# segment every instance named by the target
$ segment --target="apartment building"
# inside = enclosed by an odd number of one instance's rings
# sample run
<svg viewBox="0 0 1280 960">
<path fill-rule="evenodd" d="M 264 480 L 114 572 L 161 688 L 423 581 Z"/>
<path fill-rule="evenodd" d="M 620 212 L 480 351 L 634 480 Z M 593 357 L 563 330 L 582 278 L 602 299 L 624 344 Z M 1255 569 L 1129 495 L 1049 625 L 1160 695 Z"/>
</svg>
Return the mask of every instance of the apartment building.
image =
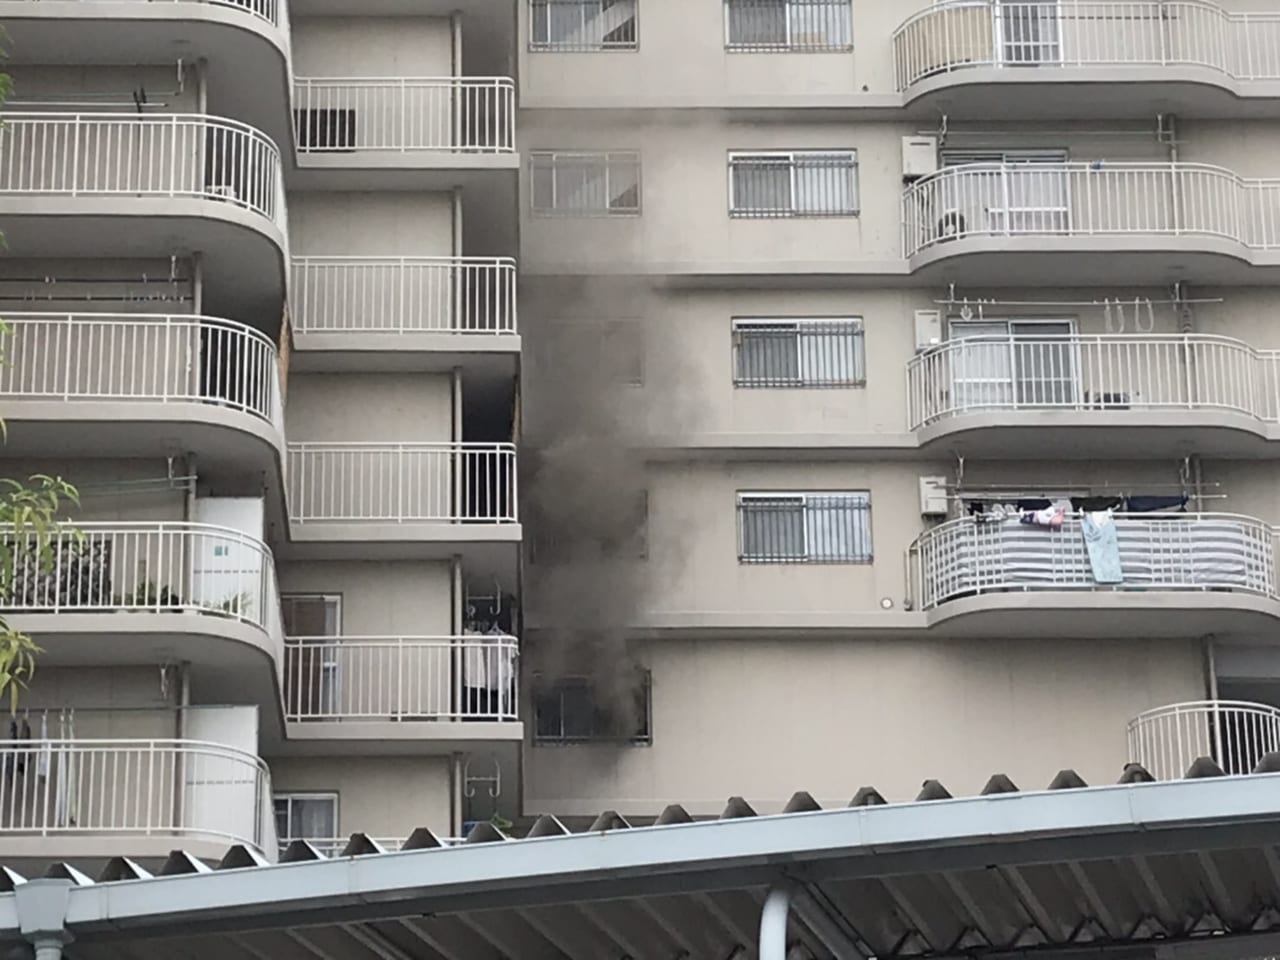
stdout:
<svg viewBox="0 0 1280 960">
<path fill-rule="evenodd" d="M 0 850 L 12 865 L 70 858 L 90 870 L 119 855 L 153 867 L 174 849 L 215 860 L 237 842 L 269 861 L 299 839 L 331 856 L 359 829 L 395 848 L 417 828 L 456 838 L 511 794 L 523 731 L 516 682 L 520 620 L 515 425 L 520 339 L 516 323 L 513 20 L 504 4 L 250 0 L 100 3 L 7 1 L 0 5 L 13 81 L 0 148 L 0 218 L 8 247 L 0 271 L 0 309 L 8 326 L 3 374 L 4 476 L 57 473 L 79 488 L 82 504 L 52 563 L 43 566 L 19 544 L 20 577 L 6 614 L 44 647 L 39 672 L 5 731 Z"/>
<path fill-rule="evenodd" d="M 1266 322 L 1280 265 L 1280 13 L 1235 2 L 939 2 L 916 11 L 854 0 L 474 0 L 459 10 L 441 0 L 0 0 L 14 84 L 0 135 L 0 314 L 9 326 L 1 379 L 4 475 L 56 472 L 79 486 L 82 504 L 52 566 L 27 558 L 6 614 L 44 647 L 40 671 L 11 724 L 0 795 L 3 863 L 161 861 L 176 847 L 209 860 L 238 843 L 267 859 L 338 854 L 357 831 L 388 847 L 449 842 L 483 821 L 654 819 L 673 801 L 694 817 L 719 815 L 731 795 L 775 813 L 801 788 L 829 807 L 872 785 L 890 800 L 915 797 L 925 776 L 976 794 L 995 770 L 1031 791 L 1071 766 L 1090 784 L 1117 781 L 1128 762 L 1171 779 L 1202 755 L 1237 775 L 1280 746 L 1280 667 L 1267 641 L 1280 613 L 1272 446 L 1280 442 L 1280 341 Z"/>
</svg>

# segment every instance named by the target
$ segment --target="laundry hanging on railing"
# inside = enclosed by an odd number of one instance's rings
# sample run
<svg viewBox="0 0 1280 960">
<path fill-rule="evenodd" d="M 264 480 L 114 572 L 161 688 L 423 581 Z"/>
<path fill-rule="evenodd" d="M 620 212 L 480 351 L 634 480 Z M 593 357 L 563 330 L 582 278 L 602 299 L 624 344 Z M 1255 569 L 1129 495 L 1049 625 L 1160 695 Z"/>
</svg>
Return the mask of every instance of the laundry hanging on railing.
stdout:
<svg viewBox="0 0 1280 960">
<path fill-rule="evenodd" d="M 1124 582 L 1116 524 L 1111 509 L 1081 513 L 1081 530 L 1089 560 L 1093 580 L 1097 584 L 1116 584 Z"/>
<path fill-rule="evenodd" d="M 1026 510 L 1021 512 L 1019 518 L 1020 523 L 1057 530 L 1062 528 L 1065 517 L 1070 510 L 1070 501 L 1062 500 L 1042 509 L 1036 510 Z"/>
<path fill-rule="evenodd" d="M 1185 512 L 1189 497 L 1185 494 L 1178 496 L 1132 496 L 1127 498 L 1125 502 L 1126 511 L 1132 513 L 1144 513 L 1168 510 L 1176 510 L 1180 512 Z"/>
</svg>

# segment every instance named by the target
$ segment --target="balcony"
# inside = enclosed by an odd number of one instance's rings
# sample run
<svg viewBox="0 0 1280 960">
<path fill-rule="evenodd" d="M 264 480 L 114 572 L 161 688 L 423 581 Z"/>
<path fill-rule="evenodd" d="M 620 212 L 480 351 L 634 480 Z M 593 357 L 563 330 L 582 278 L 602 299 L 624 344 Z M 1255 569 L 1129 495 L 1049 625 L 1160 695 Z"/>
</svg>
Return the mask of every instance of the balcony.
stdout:
<svg viewBox="0 0 1280 960">
<path fill-rule="evenodd" d="M 1084 275 L 1095 283 L 1164 284 L 1193 276 L 1204 281 L 1261 282 L 1280 271 L 1280 179 L 1245 179 L 1217 166 L 1176 163 L 1114 163 L 1099 161 L 1062 163 L 968 164 L 943 169 L 908 186 L 902 199 L 903 251 L 912 272 L 926 279 L 960 279 L 971 285 L 1007 283 L 1012 269 L 1026 285 L 1070 282 Z"/>
<path fill-rule="evenodd" d="M 1247 116 L 1276 111 L 1275 99 L 1280 95 L 1280 13 L 1235 13 L 1203 0 L 1139 0 L 1050 4 L 1021 0 L 949 0 L 921 11 L 904 22 L 893 35 L 895 81 L 907 104 L 927 110 L 944 109 L 953 116 L 989 115 L 994 103 L 1003 116 L 1079 116 L 1079 104 L 1087 99 L 1091 116 L 1126 116 L 1149 109 L 1154 87 L 1169 112 Z"/>
<path fill-rule="evenodd" d="M 508 258 L 450 257 L 297 257 L 293 258 L 291 320 L 296 350 L 290 359 L 294 369 L 306 371 L 361 370 L 414 370 L 442 372 L 458 367 L 499 376 L 513 377 L 520 344 L 517 328 L 515 261 Z"/>
<path fill-rule="evenodd" d="M 923 533 L 908 554 L 913 600 L 932 627 L 942 624 L 959 633 L 978 635 L 1015 629 L 1028 636 L 1190 636 L 1270 632 L 1280 614 L 1275 562 L 1275 531 L 1262 521 L 1229 514 L 1193 513 L 1185 514 L 1117 514 L 1115 518 L 1123 583 L 1103 586 L 1095 583 L 1078 516 L 1066 518 L 1060 529 L 1045 529 L 1009 520 L 988 523 L 972 517 L 946 522 Z"/>
<path fill-rule="evenodd" d="M 1266 755 L 1280 751 L 1280 709 L 1266 705 L 1236 701 L 1201 701 L 1169 705 L 1145 712 L 1130 722 L 1128 729 L 1129 759 L 1140 764 L 1158 780 L 1180 779 L 1199 758 L 1210 758 L 1228 775 L 1251 774 Z"/>
<path fill-rule="evenodd" d="M 945 441 L 972 455 L 996 455 L 1013 447 L 1024 455 L 1063 456 L 1073 449 L 1072 438 L 1087 442 L 1088 456 L 1120 456 L 1177 451 L 1191 447 L 1209 456 L 1238 457 L 1264 455 L 1280 436 L 1280 351 L 1262 351 L 1230 338 L 1198 334 L 1178 335 L 1084 335 L 1029 337 L 976 337 L 950 341 L 914 357 L 907 365 L 909 425 L 923 445 Z"/>
<path fill-rule="evenodd" d="M 180 61 L 189 65 L 204 60 L 214 111 L 236 117 L 264 131 L 274 143 L 289 144 L 290 50 L 287 0 L 0 0 L 0 19 L 5 23 L 7 47 L 13 64 L 72 65 L 171 63 Z"/>
<path fill-rule="evenodd" d="M 105 859 L 116 855 L 145 860 L 163 859 L 178 847 L 199 857 L 221 857 L 229 844 L 241 843 L 273 858 L 277 854 L 269 769 L 259 757 L 219 744 L 185 740 L 115 740 L 69 739 L 13 741 L 6 746 L 5 774 L 0 780 L 0 845 L 8 862 L 29 858 L 43 861 Z"/>
<path fill-rule="evenodd" d="M 170 454 L 176 431 L 207 462 L 243 472 L 277 474 L 285 456 L 277 348 L 263 333 L 233 321 L 192 315 L 10 313 L 3 318 L 10 331 L 4 341 L 6 363 L 0 367 L 0 400 L 5 403 L 8 432 L 5 453 L 14 456 L 57 456 L 72 448 L 84 457 L 161 457 Z"/>
<path fill-rule="evenodd" d="M 223 297 L 218 309 L 237 316 L 263 316 L 272 328 L 286 290 L 287 230 L 281 159 L 274 143 L 258 130 L 235 121 L 197 115 L 9 113 L 0 132 L 0 204 L 8 248 L 26 257 L 94 257 L 109 249 L 121 257 L 170 257 L 176 245 L 201 251 L 205 283 Z"/>
<path fill-rule="evenodd" d="M 228 528 L 186 522 L 144 522 L 122 523 L 76 522 L 78 536 L 66 535 L 55 542 L 48 564 L 38 558 L 33 540 L 20 539 L 14 546 L 15 567 L 12 593 L 4 608 L 12 627 L 34 635 L 43 648 L 42 666 L 123 665 L 189 661 L 209 679 L 209 698 L 255 696 L 259 703 L 274 703 L 278 698 L 276 667 L 283 655 L 283 629 L 272 553 L 261 541 Z"/>
<path fill-rule="evenodd" d="M 442 559 L 465 548 L 469 557 L 484 555 L 513 562 L 515 551 L 508 549 L 522 538 L 517 511 L 516 451 L 511 443 L 289 443 L 287 473 L 289 523 L 292 545 L 327 544 L 331 549 L 307 556 L 367 556 L 370 549 L 382 548 L 385 555 Z M 476 572 L 487 577 L 488 569 Z"/>
<path fill-rule="evenodd" d="M 512 79 L 497 77 L 448 77 L 440 78 L 296 78 L 294 85 L 294 123 L 300 166 L 375 167 L 435 166 L 519 169 L 515 151 L 515 88 Z"/>
<path fill-rule="evenodd" d="M 329 637 L 289 638 L 286 644 L 284 692 L 288 739 L 294 744 L 340 740 L 369 741 L 389 750 L 452 750 L 473 741 L 522 739 L 517 700 L 517 642 L 513 637 L 484 634 L 455 637 Z"/>
</svg>

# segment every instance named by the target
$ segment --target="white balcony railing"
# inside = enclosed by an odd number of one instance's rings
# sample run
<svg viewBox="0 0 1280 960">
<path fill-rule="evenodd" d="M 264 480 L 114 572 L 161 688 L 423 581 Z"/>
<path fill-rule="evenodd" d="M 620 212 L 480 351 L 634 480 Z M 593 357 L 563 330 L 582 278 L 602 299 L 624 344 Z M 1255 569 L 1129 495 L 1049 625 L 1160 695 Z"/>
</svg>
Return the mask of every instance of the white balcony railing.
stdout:
<svg viewBox="0 0 1280 960">
<path fill-rule="evenodd" d="M 75 113 L 7 113 L 0 131 L 0 194 L 76 197 L 130 197 L 197 198 L 251 210 L 285 229 L 282 165 L 277 147 L 264 133 L 237 121 L 198 115 L 79 114 Z"/>
<path fill-rule="evenodd" d="M 296 78 L 294 82 L 294 113 L 296 142 L 300 152 L 341 153 L 355 151 L 397 152 L 432 151 L 479 153 L 510 153 L 515 151 L 515 89 L 510 77 L 447 77 L 443 78 Z"/>
<path fill-rule="evenodd" d="M 516 264 L 511 258 L 448 257 L 306 257 L 293 258 L 291 317 L 298 333 L 389 333 L 512 334 L 516 332 Z"/>
<path fill-rule="evenodd" d="M 1232 13 L 1215 4 L 1198 0 L 1121 0 L 1117 2 L 1070 0 L 1054 3 L 1013 0 L 949 0 L 920 11 L 898 27 L 893 38 L 897 90 L 904 91 L 917 82 L 936 75 L 980 67 L 1043 68 L 1066 67 L 1200 67 L 1236 80 L 1280 80 L 1280 13 Z"/>
<path fill-rule="evenodd" d="M 924 532 L 911 547 L 913 594 L 925 611 L 950 601 L 982 594 L 1036 591 L 1201 591 L 1238 592 L 1278 599 L 1272 528 L 1256 519 L 1226 514 L 1194 513 L 1178 515 L 1117 514 L 1115 518 L 1124 583 L 1113 586 L 1096 585 L 1078 518 L 1068 517 L 1057 531 L 1019 523 L 1015 518 L 996 523 L 971 517 L 947 522 Z"/>
<path fill-rule="evenodd" d="M 905 190 L 902 201 L 904 256 L 910 257 L 930 247 L 965 237 L 1177 237 L 1188 236 L 1226 240 L 1257 251 L 1280 248 L 1280 179 L 1244 179 L 1220 167 L 1180 163 L 1115 163 L 1099 161 L 1063 163 L 968 164 L 950 167 L 916 181 Z"/>
<path fill-rule="evenodd" d="M 288 502 L 291 523 L 375 522 L 517 523 L 516 452 L 512 443 L 295 443 L 288 446 Z"/>
<path fill-rule="evenodd" d="M 1249 775 L 1267 754 L 1280 751 L 1280 709 L 1271 706 L 1237 701 L 1201 701 L 1170 705 L 1144 712 L 1129 723 L 1128 730 L 1129 759 L 1140 764 L 1159 780 L 1183 778 L 1191 765 L 1202 756 L 1212 759 L 1229 775 Z"/>
<path fill-rule="evenodd" d="M 6 313 L 3 319 L 10 332 L 4 339 L 5 364 L 0 365 L 0 398 L 11 401 L 48 400 L 86 402 L 198 403 L 233 409 L 262 419 L 284 432 L 276 346 L 261 332 L 237 322 L 208 317 L 135 314 L 95 314 Z"/>
<path fill-rule="evenodd" d="M 141 6 L 157 3 L 170 3 L 176 7 L 181 4 L 207 5 L 230 8 L 244 12 L 280 28 L 283 19 L 285 0 L 132 0 L 136 5 Z M 39 8 L 39 0 L 26 0 L 27 3 Z M 82 2 L 91 5 L 101 0 L 79 0 Z"/>
<path fill-rule="evenodd" d="M 949 341 L 914 357 L 907 366 L 910 429 L 917 429 L 952 416 L 988 411 L 1217 411 L 1233 413 L 1271 424 L 1280 421 L 1280 351 L 1258 350 L 1228 337 L 1189 335 L 1085 335 L 1030 337 L 975 337 Z"/>
<path fill-rule="evenodd" d="M 187 522 L 146 522 L 114 523 L 76 522 L 77 534 L 58 537 L 48 558 L 40 558 L 33 536 L 20 536 L 14 546 L 14 569 L 11 594 L 2 606 L 5 611 L 33 613 L 91 613 L 115 611 L 198 614 L 230 618 L 257 627 L 268 635 L 277 654 L 283 649 L 283 631 L 274 563 L 269 548 L 261 541 L 233 529 Z"/>
<path fill-rule="evenodd" d="M 518 719 L 516 673 L 518 643 L 513 637 L 486 634 L 456 637 L 322 637 L 287 639 L 284 682 L 286 718 L 292 721 L 514 721 Z"/>
<path fill-rule="evenodd" d="M 276 846 L 269 768 L 257 756 L 220 744 L 185 740 L 82 740 L 18 740 L 5 744 L 3 771 L 0 775 L 0 835 L 136 837 L 178 838 L 191 837 L 248 844 L 265 852 Z"/>
</svg>

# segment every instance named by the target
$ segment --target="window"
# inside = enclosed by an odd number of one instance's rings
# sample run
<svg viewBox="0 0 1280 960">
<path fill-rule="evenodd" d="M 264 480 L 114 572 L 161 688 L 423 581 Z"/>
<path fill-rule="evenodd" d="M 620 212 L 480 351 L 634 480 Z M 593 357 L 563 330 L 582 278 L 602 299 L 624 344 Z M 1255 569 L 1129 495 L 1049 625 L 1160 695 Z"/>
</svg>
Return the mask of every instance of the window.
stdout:
<svg viewBox="0 0 1280 960">
<path fill-rule="evenodd" d="M 767 218 L 784 217 L 856 216 L 858 212 L 856 151 L 795 151 L 734 154 L 730 156 L 730 216 Z"/>
<path fill-rule="evenodd" d="M 1013 407 L 1077 407 L 1081 393 L 1073 323 L 1069 320 L 1033 319 L 987 319 L 967 321 L 953 320 L 949 325 L 952 402 L 957 409 L 1003 409 Z M 1101 393 L 1087 399 L 1097 406 L 1128 407 L 1127 393 Z"/>
<path fill-rule="evenodd" d="M 745 562 L 831 563 L 866 563 L 872 560 L 870 516 L 870 495 L 866 492 L 807 492 L 803 493 L 743 493 L 738 495 L 739 529 L 739 560 Z"/>
<path fill-rule="evenodd" d="M 802 319 L 737 319 L 733 320 L 734 386 L 749 388 L 810 387 L 841 387 L 860 386 L 865 383 L 865 369 L 862 320 L 857 318 L 806 318 Z"/>
<path fill-rule="evenodd" d="M 338 795 L 334 793 L 290 793 L 275 795 L 273 799 L 277 836 L 282 847 L 293 840 L 331 840 L 337 836 Z"/>
<path fill-rule="evenodd" d="M 941 156 L 942 166 L 963 168 L 942 179 L 942 216 L 938 231 L 941 235 L 974 233 L 1058 234 L 1071 232 L 1070 180 L 1064 165 L 1067 161 L 1067 151 L 1050 149 L 1010 150 L 945 150 Z"/>
<path fill-rule="evenodd" d="M 647 671 L 633 684 L 623 684 L 615 695 L 607 698 L 599 685 L 584 677 L 567 677 L 546 684 L 535 690 L 534 744 L 572 744 L 594 742 L 620 742 L 642 745 L 651 744 L 651 678 Z M 545 684 L 541 677 L 535 677 L 535 686 Z"/>
<path fill-rule="evenodd" d="M 628 495 L 615 490 L 616 497 L 630 501 L 631 509 L 609 511 L 606 524 L 598 521 L 589 532 L 579 523 L 566 538 L 549 532 L 536 515 L 530 518 L 526 534 L 529 562 L 534 565 L 555 565 L 574 561 L 589 563 L 617 560 L 643 560 L 648 558 L 648 524 L 649 510 L 648 491 L 642 490 Z"/>
<path fill-rule="evenodd" d="M 352 109 L 333 108 L 329 109 L 294 109 L 294 119 L 298 150 L 310 152 L 332 152 L 351 151 L 356 148 L 356 111 Z"/>
<path fill-rule="evenodd" d="M 849 0 L 725 0 L 726 48 L 731 51 L 845 51 L 851 49 L 851 6 Z"/>
<path fill-rule="evenodd" d="M 534 51 L 588 51 L 633 50 L 638 47 L 637 16 L 638 0 L 530 0 L 530 49 Z"/>
<path fill-rule="evenodd" d="M 634 216 L 640 213 L 640 157 L 636 152 L 574 152 L 544 151 L 531 154 L 531 185 L 532 209 L 535 214 L 551 216 Z"/>
</svg>

